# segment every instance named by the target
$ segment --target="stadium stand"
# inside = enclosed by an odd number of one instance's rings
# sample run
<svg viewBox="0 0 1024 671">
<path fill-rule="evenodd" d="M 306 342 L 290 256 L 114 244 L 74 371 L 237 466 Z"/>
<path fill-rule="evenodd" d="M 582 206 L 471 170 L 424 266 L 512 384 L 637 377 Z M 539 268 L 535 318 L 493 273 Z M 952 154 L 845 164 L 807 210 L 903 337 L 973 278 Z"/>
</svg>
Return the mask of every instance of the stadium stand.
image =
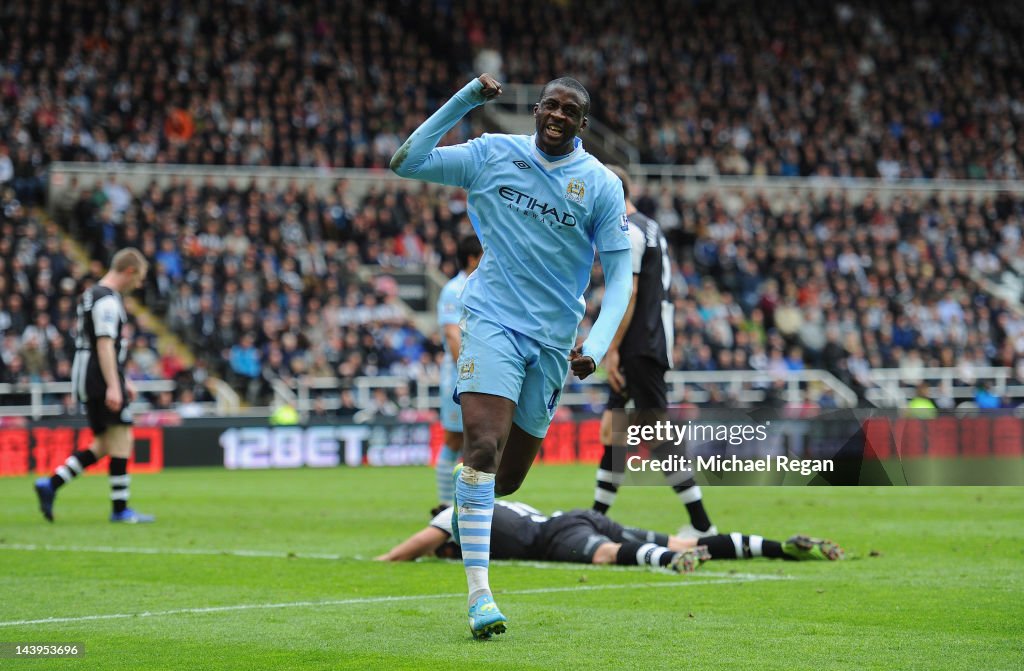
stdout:
<svg viewBox="0 0 1024 671">
<path fill-rule="evenodd" d="M 212 373 L 224 377 L 252 403 L 265 403 L 271 396 L 273 382 L 311 373 L 315 377 L 337 376 L 345 380 L 367 375 L 400 375 L 436 385 L 438 344 L 418 331 L 398 304 L 394 289 L 361 273 L 363 266 L 387 269 L 428 264 L 453 272 L 456 235 L 471 228 L 450 189 L 371 188 L 357 205 L 350 202 L 342 182 L 326 197 L 288 184 L 275 191 L 197 186 L 191 183 L 163 189 L 153 185 L 137 196 L 128 196 L 120 213 L 107 196 L 110 182 L 78 196 L 71 225 L 95 242 L 92 253 L 103 258 L 122 246 L 136 246 L 155 262 L 147 302 L 204 359 Z"/>
<path fill-rule="evenodd" d="M 469 73 L 487 68 L 511 82 L 538 83 L 563 70 L 577 74 L 595 93 L 594 114 L 637 145 L 646 163 L 691 165 L 709 175 L 1019 180 L 1024 146 L 1019 40 L 1024 12 L 1012 4 L 846 2 L 832 6 L 804 1 L 776 3 L 596 3 L 583 12 L 570 3 L 354 3 L 341 8 L 325 0 L 292 8 L 272 3 L 222 4 L 186 0 L 166 7 L 133 0 L 99 8 L 81 0 L 51 3 L 7 3 L 0 11 L 0 185 L 4 194 L 0 320 L 4 380 L 62 375 L 59 360 L 45 362 L 24 341 L 55 330 L 68 347 L 61 306 L 95 273 L 54 252 L 64 245 L 29 207 L 42 201 L 47 167 L 55 161 L 382 169 L 401 139 Z M 824 197 L 684 195 L 681 184 L 650 184 L 637 204 L 665 227 L 672 245 L 676 299 L 676 364 L 683 371 L 828 371 L 870 402 L 876 369 L 899 369 L 910 382 L 927 366 L 969 372 L 988 365 L 1009 366 L 1024 384 L 1024 322 L 1015 308 L 1021 292 L 993 292 L 993 281 L 1020 281 L 1020 197 L 902 195 L 891 200 L 853 200 L 839 192 Z M 415 386 L 436 383 L 438 337 L 419 331 L 398 303 L 393 287 L 373 280 L 373 270 L 434 268 L 453 275 L 455 240 L 469 230 L 464 200 L 456 191 L 382 182 L 355 199 L 341 180 L 327 194 L 283 181 L 260 189 L 184 179 L 134 190 L 112 170 L 102 185 L 62 196 L 57 219 L 102 264 L 118 246 L 137 245 L 154 263 L 144 302 L 199 355 L 201 376 L 223 376 L 251 403 L 267 403 L 276 381 L 335 376 L 344 390 L 362 376 L 393 375 Z M 132 377 L 173 377 L 181 371 L 156 355 L 150 334 L 132 335 Z M 457 125 L 446 141 L 460 141 L 483 130 L 476 122 Z M 409 394 L 399 384 L 373 407 L 385 408 Z M 203 401 L 205 386 L 185 380 L 184 392 Z M 724 391 L 711 385 L 703 402 L 727 402 Z"/>
<path fill-rule="evenodd" d="M 67 239 L 62 239 L 55 223 L 44 224 L 36 213 L 22 205 L 11 187 L 0 192 L 0 384 L 26 385 L 32 382 L 69 382 L 75 346 L 74 341 L 77 299 L 81 291 L 100 276 L 100 269 L 96 264 L 86 265 L 77 260 Z M 133 321 L 123 335 L 131 344 L 127 371 L 133 379 L 142 380 L 172 377 L 163 365 L 171 359 L 159 355 L 154 348 L 151 334 L 141 332 Z M 0 404 L 9 406 L 28 404 L 28 388 L 21 393 L 0 396 Z M 70 405 L 70 400 L 62 395 L 48 397 L 45 402 Z"/>
<path fill-rule="evenodd" d="M 1017 179 L 1022 175 L 1024 99 L 1019 36 L 1024 29 L 1024 11 L 1018 3 L 912 2 L 856 1 L 824 4 L 810 0 L 764 3 L 742 0 L 686 3 L 664 0 L 638 3 L 589 3 L 584 10 L 571 2 L 475 3 L 455 7 L 442 3 L 420 3 L 419 34 L 425 37 L 441 23 L 465 28 L 450 32 L 463 62 L 495 68 L 506 81 L 542 84 L 554 73 L 571 72 L 595 93 L 595 114 L 639 147 L 643 162 L 694 165 L 710 173 L 749 175 L 983 179 Z"/>
<path fill-rule="evenodd" d="M 1019 179 L 1024 148 L 1020 34 L 1024 29 L 1024 12 L 1018 3 L 914 2 L 715 2 L 590 3 L 583 12 L 574 3 L 415 3 L 384 1 L 338 5 L 322 0 L 293 7 L 276 3 L 203 3 L 187 0 L 166 7 L 136 0 L 98 8 L 82 0 L 60 0 L 50 3 L 7 3 L 0 11 L 0 35 L 9 36 L 0 66 L 0 173 L 13 171 L 21 201 L 35 203 L 42 192 L 41 169 L 54 160 L 381 168 L 416 122 L 452 93 L 453 79 L 490 68 L 508 82 L 543 83 L 555 72 L 573 72 L 595 92 L 595 114 L 641 149 L 643 162 L 692 165 L 721 174 L 909 178 Z M 461 123 L 449 139 L 462 140 L 480 129 Z"/>
<path fill-rule="evenodd" d="M 984 290 L 980 284 L 1014 272 L 1019 261 L 1024 200 L 1004 194 L 997 197 L 948 199 L 925 195 L 905 195 L 881 205 L 870 192 L 859 204 L 838 193 L 819 198 L 748 196 L 730 207 L 712 193 L 696 200 L 686 200 L 662 189 L 637 199 L 640 209 L 664 222 L 675 249 L 676 363 L 681 370 L 765 370 L 783 379 L 790 371 L 812 368 L 828 370 L 864 398 L 874 369 L 900 369 L 907 381 L 921 380 L 921 368 L 938 367 L 959 369 L 961 385 L 974 384 L 973 369 L 989 366 L 1013 367 L 1019 383 L 1024 367 L 1020 316 L 1003 300 Z"/>
<path fill-rule="evenodd" d="M 8 37 L 0 65 L 0 139 L 14 149 L 19 195 L 26 202 L 38 202 L 42 167 L 56 160 L 204 164 L 382 168 L 416 120 L 450 94 L 452 64 L 397 28 L 394 8 L 383 2 L 338 4 L 324 0 L 294 6 L 272 3 L 203 3 L 192 0 L 165 6 L 136 0 L 105 7 L 77 0 L 59 0 L 44 6 L 37 3 L 7 3 L 0 10 L 0 34 Z"/>
</svg>

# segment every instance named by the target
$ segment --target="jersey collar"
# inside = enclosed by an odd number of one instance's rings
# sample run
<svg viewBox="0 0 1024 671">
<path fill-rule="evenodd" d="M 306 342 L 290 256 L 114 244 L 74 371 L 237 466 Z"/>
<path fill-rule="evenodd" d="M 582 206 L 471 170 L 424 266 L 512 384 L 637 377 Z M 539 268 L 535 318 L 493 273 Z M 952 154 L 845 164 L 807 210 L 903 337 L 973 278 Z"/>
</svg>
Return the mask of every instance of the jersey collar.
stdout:
<svg viewBox="0 0 1024 671">
<path fill-rule="evenodd" d="M 553 169 L 563 167 L 575 162 L 586 154 L 582 141 L 579 137 L 574 138 L 574 150 L 568 154 L 555 160 L 552 160 L 536 146 L 536 132 L 530 138 L 530 145 L 533 156 L 545 169 Z"/>
</svg>

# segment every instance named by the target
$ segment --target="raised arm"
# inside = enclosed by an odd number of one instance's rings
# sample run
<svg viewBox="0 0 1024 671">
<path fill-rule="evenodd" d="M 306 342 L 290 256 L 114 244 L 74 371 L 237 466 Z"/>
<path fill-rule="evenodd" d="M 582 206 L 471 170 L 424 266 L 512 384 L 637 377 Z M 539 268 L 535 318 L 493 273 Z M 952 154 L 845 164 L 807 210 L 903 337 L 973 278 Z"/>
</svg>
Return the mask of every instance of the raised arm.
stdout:
<svg viewBox="0 0 1024 671">
<path fill-rule="evenodd" d="M 474 163 L 472 154 L 467 144 L 437 149 L 438 142 L 470 110 L 501 94 L 501 84 L 486 72 L 467 84 L 413 132 L 390 160 L 390 169 L 400 176 L 456 186 L 468 187 L 467 176 L 468 170 Z"/>
</svg>

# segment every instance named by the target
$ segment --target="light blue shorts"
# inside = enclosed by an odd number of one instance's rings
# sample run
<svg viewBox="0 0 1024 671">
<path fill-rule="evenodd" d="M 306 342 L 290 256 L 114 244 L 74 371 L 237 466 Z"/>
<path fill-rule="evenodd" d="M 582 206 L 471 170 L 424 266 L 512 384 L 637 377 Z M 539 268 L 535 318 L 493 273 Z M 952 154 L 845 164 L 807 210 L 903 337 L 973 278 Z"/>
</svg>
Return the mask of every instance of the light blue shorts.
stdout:
<svg viewBox="0 0 1024 671">
<path fill-rule="evenodd" d="M 460 326 L 462 331 L 462 344 L 457 366 L 457 393 L 476 392 L 500 396 L 514 401 L 517 405 L 513 418 L 514 423 L 534 437 L 544 437 L 552 420 L 569 367 L 568 352 L 542 344 L 527 336 L 510 330 L 487 318 L 465 308 Z"/>
<path fill-rule="evenodd" d="M 442 368 L 440 383 L 440 420 L 443 428 L 448 431 L 462 433 L 463 429 L 461 406 L 454 401 L 453 394 L 455 390 L 457 373 L 455 365 L 450 363 Z"/>
</svg>

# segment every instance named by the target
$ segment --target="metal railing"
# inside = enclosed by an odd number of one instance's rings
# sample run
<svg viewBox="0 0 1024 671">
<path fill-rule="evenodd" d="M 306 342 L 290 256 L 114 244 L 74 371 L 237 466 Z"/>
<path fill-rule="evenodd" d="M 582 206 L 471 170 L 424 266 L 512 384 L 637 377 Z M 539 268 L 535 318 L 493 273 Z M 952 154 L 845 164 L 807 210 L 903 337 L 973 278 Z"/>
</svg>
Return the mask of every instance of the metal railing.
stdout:
<svg viewBox="0 0 1024 671">
<path fill-rule="evenodd" d="M 52 213 L 61 195 L 71 189 L 76 192 L 101 186 L 113 174 L 134 193 L 139 193 L 154 182 L 162 188 L 188 183 L 199 185 L 209 184 L 220 187 L 231 185 L 237 188 L 256 187 L 264 191 L 294 184 L 303 187 L 313 184 L 321 195 L 327 194 L 338 181 L 345 180 L 349 184 L 348 194 L 357 201 L 372 187 L 386 183 L 409 182 L 386 170 L 335 168 L 227 166 L 171 164 L 120 164 L 116 165 L 82 162 L 54 162 L 48 170 L 48 204 Z"/>
<path fill-rule="evenodd" d="M 675 405 L 685 400 L 702 405 L 712 397 L 711 388 L 716 387 L 730 400 L 746 405 L 755 405 L 765 401 L 772 386 L 781 379 L 786 384 L 781 396 L 785 402 L 799 403 L 804 400 L 808 384 L 830 391 L 839 407 L 852 408 L 858 405 L 857 393 L 825 370 L 790 371 L 783 376 L 767 371 L 669 371 L 666 375 L 669 402 Z M 976 367 L 972 369 L 928 367 L 917 369 L 875 369 L 870 372 L 865 398 L 869 403 L 882 408 L 904 408 L 920 382 L 928 383 L 931 397 L 944 397 L 959 401 L 973 401 L 976 384 L 987 383 L 992 393 L 1004 399 L 1024 399 L 1024 384 L 1014 383 L 1014 370 L 1006 367 Z M 440 406 L 440 393 L 437 379 L 414 380 L 401 376 L 356 377 L 351 386 L 357 408 L 364 409 L 371 405 L 374 391 L 378 389 L 393 390 L 405 387 L 410 389 L 410 406 L 417 410 L 437 410 Z M 0 402 L 13 395 L 30 395 L 30 404 L 0 406 L 0 415 L 37 418 L 65 414 L 64 404 L 47 402 L 45 396 L 71 394 L 70 382 L 37 382 L 25 384 L 0 384 Z M 315 396 L 322 396 L 325 410 L 338 409 L 342 380 L 332 377 L 307 378 L 288 384 L 281 380 L 273 382 L 274 403 L 293 403 L 304 417 L 313 409 Z M 604 396 L 607 382 L 594 376 L 580 382 L 569 376 L 561 396 L 560 404 L 574 410 L 593 403 L 595 390 Z M 220 416 L 268 416 L 272 407 L 241 408 L 235 394 L 233 403 L 226 393 L 218 393 L 215 413 Z M 139 393 L 152 393 L 176 390 L 173 380 L 134 381 Z M 146 403 L 140 403 L 138 409 L 146 409 Z"/>
<path fill-rule="evenodd" d="M 1008 367 L 988 367 L 967 368 L 927 367 L 916 369 L 878 369 L 870 371 L 869 378 L 873 386 L 865 390 L 865 399 L 881 407 L 903 407 L 915 394 L 915 387 L 922 382 L 928 384 L 930 398 L 945 397 L 954 401 L 965 400 L 973 401 L 977 383 L 989 383 L 991 392 L 1002 398 L 1024 398 L 1024 385 L 1009 383 L 1014 377 L 1014 370 Z"/>
<path fill-rule="evenodd" d="M 37 420 L 45 416 L 61 415 L 65 413 L 64 405 L 59 403 L 45 403 L 45 396 L 55 395 L 62 396 L 72 393 L 73 389 L 71 382 L 32 382 L 28 383 L 10 383 L 0 384 L 0 403 L 4 397 L 29 394 L 30 403 L 26 405 L 0 405 L 0 416 L 9 417 L 30 417 Z M 133 385 L 139 393 L 157 393 L 167 391 L 173 392 L 178 386 L 174 380 L 150 380 L 148 381 L 132 381 Z"/>
<path fill-rule="evenodd" d="M 686 399 L 696 403 L 706 402 L 710 397 L 709 387 L 716 386 L 730 397 L 746 404 L 756 404 L 766 398 L 768 388 L 779 379 L 785 380 L 784 400 L 795 403 L 803 401 L 806 386 L 813 383 L 831 391 L 840 407 L 856 407 L 858 398 L 850 388 L 825 370 L 792 371 L 783 378 L 770 372 L 758 371 L 669 371 L 666 375 L 669 403 L 678 403 Z M 422 410 L 437 410 L 440 406 L 438 380 L 421 380 L 413 384 L 407 377 L 391 376 L 355 378 L 352 388 L 356 407 L 363 408 L 370 406 L 374 390 L 409 387 L 412 408 Z M 341 380 L 331 377 L 299 379 L 291 386 L 298 411 L 304 416 L 312 409 L 314 392 L 340 392 Z M 592 403 L 594 391 L 605 392 L 608 383 L 594 376 L 580 382 L 570 376 L 563 389 L 560 404 L 572 408 L 579 408 Z M 333 393 L 323 400 L 325 410 L 335 410 L 339 404 Z"/>
<path fill-rule="evenodd" d="M 775 177 L 721 175 L 693 166 L 630 163 L 629 170 L 640 192 L 668 186 L 688 197 L 696 197 L 708 191 L 784 195 L 789 194 L 803 198 L 809 193 L 820 196 L 839 191 L 858 201 L 867 192 L 875 193 L 883 203 L 895 196 L 907 194 L 936 194 L 941 198 L 961 198 L 967 196 L 985 196 L 1003 193 L 1024 193 L 1024 180 L 993 181 L 971 180 L 887 180 L 865 178 Z M 356 169 L 330 169 L 283 167 L 118 164 L 55 162 L 49 168 L 49 204 L 53 208 L 59 196 L 71 188 L 72 178 L 77 182 L 76 191 L 102 185 L 112 173 L 136 193 L 154 182 L 163 187 L 184 183 L 245 186 L 254 185 L 264 190 L 291 184 L 303 185 L 314 184 L 321 193 L 327 193 L 339 179 L 348 181 L 350 197 L 357 200 L 371 187 L 402 182 L 411 184 L 387 171 Z"/>
</svg>

